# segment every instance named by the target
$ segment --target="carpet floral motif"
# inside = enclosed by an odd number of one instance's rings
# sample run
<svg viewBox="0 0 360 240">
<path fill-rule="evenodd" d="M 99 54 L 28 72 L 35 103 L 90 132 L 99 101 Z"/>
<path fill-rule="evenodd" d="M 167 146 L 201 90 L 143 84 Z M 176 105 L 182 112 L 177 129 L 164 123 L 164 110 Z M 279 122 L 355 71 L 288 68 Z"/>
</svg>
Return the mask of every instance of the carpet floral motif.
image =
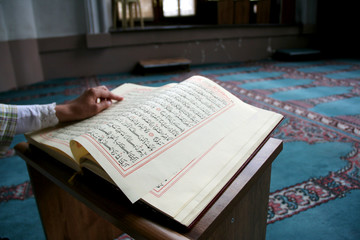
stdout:
<svg viewBox="0 0 360 240">
<path fill-rule="evenodd" d="M 27 181 L 23 183 L 18 185 L 8 187 L 6 186 L 0 187 L 0 205 L 2 202 L 6 202 L 12 200 L 23 200 L 33 197 L 33 193 L 31 185 L 29 181 Z"/>
<path fill-rule="evenodd" d="M 352 151 L 341 159 L 347 161 L 347 166 L 336 171 L 331 171 L 327 176 L 314 176 L 300 183 L 280 189 L 270 194 L 268 210 L 268 224 L 284 219 L 337 198 L 345 197 L 348 192 L 360 189 L 360 121 L 359 117 L 360 109 L 360 100 L 358 101 L 359 105 L 350 107 L 357 108 L 357 114 L 353 115 L 329 116 L 312 110 L 316 105 L 359 97 L 359 91 L 360 87 L 358 79 L 336 79 L 329 77 L 329 72 L 315 73 L 308 73 L 296 70 L 296 64 L 290 64 L 280 67 L 275 64 L 263 64 L 259 71 L 277 71 L 283 73 L 279 76 L 268 78 L 261 78 L 246 80 L 237 80 L 236 77 L 226 78 L 226 76 L 215 77 L 223 81 L 218 82 L 225 88 L 231 91 L 241 99 L 256 106 L 280 112 L 286 117 L 281 126 L 273 133 L 273 137 L 281 139 L 285 142 L 305 142 L 309 144 L 328 142 L 347 142 L 352 144 Z M 295 92 L 304 89 L 327 87 L 350 87 L 346 93 L 296 100 L 289 99 L 281 100 L 270 97 L 277 93 L 291 91 Z M 256 84 L 263 82 L 275 81 L 280 78 L 285 79 L 308 79 L 312 80 L 311 84 L 283 87 L 277 87 L 269 89 L 258 89 L 242 88 L 242 86 L 250 86 L 249 83 Z M 360 65 L 350 66 L 347 71 L 358 71 Z M 330 71 L 331 74 L 340 73 L 345 71 Z M 324 66 L 331 63 L 325 63 Z"/>
<path fill-rule="evenodd" d="M 72 79 L 59 79 L 0 94 L 0 102 L 4 103 L 23 104 L 46 103 L 50 101 L 63 102 L 71 99 L 78 95 L 85 89 L 92 86 L 103 85 L 113 88 L 125 82 L 155 86 L 173 82 L 179 82 L 193 75 L 203 75 L 213 80 L 242 100 L 255 106 L 278 112 L 284 115 L 285 119 L 271 136 L 284 140 L 284 151 L 288 151 L 287 144 L 294 144 L 303 143 L 309 146 L 317 146 L 321 144 L 345 144 L 350 148 L 336 157 L 342 165 L 330 166 L 329 171 L 307 176 L 298 176 L 301 180 L 287 184 L 285 179 L 283 185 L 270 192 L 267 218 L 268 224 L 273 224 L 337 199 L 345 199 L 349 193 L 360 189 L 360 65 L 360 61 L 331 60 L 331 61 L 299 62 L 295 63 L 285 62 L 265 61 L 211 66 L 204 66 L 193 69 L 189 72 L 170 75 L 143 76 L 123 75 L 109 75 Z M 0 204 L 32 198 L 33 194 L 30 182 L 26 181 L 20 184 L 9 186 L 0 186 Z M 314 155 L 308 154 L 313 162 L 319 161 Z M 304 163 L 300 162 L 296 167 L 300 169 Z M 328 165 L 327 156 L 322 159 Z M 272 175 L 279 173 L 273 170 Z"/>
</svg>

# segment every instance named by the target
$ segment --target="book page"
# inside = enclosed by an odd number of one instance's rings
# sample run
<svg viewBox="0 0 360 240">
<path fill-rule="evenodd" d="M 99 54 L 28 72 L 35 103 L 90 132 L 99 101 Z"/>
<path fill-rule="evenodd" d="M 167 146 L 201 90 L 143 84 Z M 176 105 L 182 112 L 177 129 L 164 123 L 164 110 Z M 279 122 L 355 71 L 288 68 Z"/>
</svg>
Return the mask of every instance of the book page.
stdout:
<svg viewBox="0 0 360 240">
<path fill-rule="evenodd" d="M 240 100 L 213 82 L 203 77 L 196 76 L 170 87 L 144 93 L 141 89 L 134 88 L 125 96 L 123 101 L 116 104 L 102 115 L 103 122 L 72 141 L 71 146 L 75 158 L 79 159 L 88 152 L 92 155 L 124 193 L 132 202 L 136 201 L 146 194 L 165 179 L 183 168 L 193 160 L 208 150 L 208 148 L 217 142 L 256 112 L 245 104 L 239 106 Z"/>
<path fill-rule="evenodd" d="M 75 159 L 72 152 L 70 148 L 70 141 L 75 138 L 85 133 L 91 129 L 96 127 L 104 123 L 103 114 L 108 117 L 109 113 L 105 113 L 110 110 L 114 106 L 111 106 L 110 108 L 90 118 L 77 122 L 62 124 L 58 124 L 57 126 L 49 128 L 26 134 L 25 135 L 28 141 L 33 144 L 45 151 L 49 153 L 54 157 L 74 169 L 79 170 L 80 159 Z M 113 90 L 123 96 L 133 88 L 141 89 L 142 92 L 147 92 L 152 91 L 159 88 L 141 86 L 133 84 L 124 84 Z M 165 88 L 170 86 L 173 84 L 169 84 L 162 87 Z M 117 101 L 112 104 L 116 105 Z M 86 154 L 85 150 L 82 154 Z M 67 162 L 64 158 L 68 158 Z M 64 157 L 60 157 L 61 154 Z"/>
<path fill-rule="evenodd" d="M 144 201 L 185 225 L 189 225 L 201 211 L 205 209 L 212 200 L 249 158 L 256 149 L 282 119 L 282 115 L 259 109 L 254 108 L 257 112 L 250 118 L 243 121 L 239 127 L 235 129 L 222 139 L 211 147 L 198 158 L 193 161 L 183 169 L 159 185 L 143 198 Z"/>
<path fill-rule="evenodd" d="M 240 128 L 231 133 L 228 138 L 228 142 L 223 145 L 218 147 L 219 148 L 215 150 L 217 153 L 229 148 L 228 152 L 232 149 L 238 149 L 237 153 L 233 156 L 219 173 L 190 201 L 186 205 L 174 218 L 186 225 L 191 224 L 195 219 L 208 205 L 225 186 L 242 167 L 244 167 L 244 164 L 262 142 L 266 139 L 268 135 L 276 126 L 280 122 L 283 117 L 279 114 L 273 114 L 270 112 L 266 112 L 269 114 L 254 114 L 248 129 Z M 240 136 L 251 135 L 247 141 L 241 140 L 239 141 L 239 134 L 242 134 Z M 217 156 L 207 156 L 209 159 Z"/>
<path fill-rule="evenodd" d="M 75 126 L 73 131 L 71 125 L 67 126 L 68 125 L 57 125 L 59 126 L 44 129 L 42 130 L 26 134 L 25 135 L 29 142 L 39 146 L 39 143 L 44 145 L 50 147 L 54 148 L 61 152 L 67 157 L 74 160 L 73 155 L 70 148 L 70 140 L 74 137 L 78 136 L 79 132 L 77 131 Z"/>
</svg>

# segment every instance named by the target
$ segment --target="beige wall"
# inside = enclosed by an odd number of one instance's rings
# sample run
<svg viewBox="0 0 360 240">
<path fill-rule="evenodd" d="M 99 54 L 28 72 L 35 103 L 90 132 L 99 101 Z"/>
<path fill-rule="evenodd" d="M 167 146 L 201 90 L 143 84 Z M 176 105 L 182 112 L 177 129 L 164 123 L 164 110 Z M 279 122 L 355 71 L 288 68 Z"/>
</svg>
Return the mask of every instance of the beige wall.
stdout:
<svg viewBox="0 0 360 240">
<path fill-rule="evenodd" d="M 14 70 L 12 60 L 9 44 L 8 42 L 0 42 L 0 91 L 2 91 L 10 89 L 17 87 L 16 79 Z"/>
<path fill-rule="evenodd" d="M 44 80 L 41 56 L 38 43 L 38 39 L 49 37 L 53 37 L 70 36 L 82 34 L 86 34 L 85 1 L 61 0 L 6 0 L 0 2 L 0 91 L 2 91 L 16 87 L 34 83 Z"/>
<path fill-rule="evenodd" d="M 276 49 L 289 48 L 308 47 L 311 35 L 302 35 L 299 28 L 295 26 L 277 26 L 269 27 L 263 26 L 243 27 L 226 26 L 228 27 L 215 27 L 175 29 L 171 30 L 149 30 L 122 32 L 114 34 L 104 34 L 84 35 L 26 40 L 15 40 L 0 43 L 0 70 L 1 82 L 0 92 L 16 86 L 23 86 L 37 81 L 65 77 L 74 77 L 123 72 L 130 72 L 140 60 L 175 57 L 184 57 L 190 59 L 193 65 L 213 63 L 224 63 L 264 59 L 270 57 Z"/>
<path fill-rule="evenodd" d="M 39 42 L 43 69 L 45 79 L 64 77 L 83 76 L 97 74 L 124 72 L 130 72 L 140 60 L 175 57 L 184 57 L 190 59 L 193 65 L 212 63 L 219 63 L 257 60 L 270 57 L 275 49 L 286 48 L 309 47 L 309 35 L 301 35 L 297 27 L 211 27 L 194 29 L 158 30 L 131 32 L 123 32 L 115 34 L 88 35 L 86 39 L 82 36 L 71 38 L 64 38 L 58 42 L 58 49 L 54 49 L 54 44 L 50 44 L 57 39 L 44 39 Z"/>
</svg>

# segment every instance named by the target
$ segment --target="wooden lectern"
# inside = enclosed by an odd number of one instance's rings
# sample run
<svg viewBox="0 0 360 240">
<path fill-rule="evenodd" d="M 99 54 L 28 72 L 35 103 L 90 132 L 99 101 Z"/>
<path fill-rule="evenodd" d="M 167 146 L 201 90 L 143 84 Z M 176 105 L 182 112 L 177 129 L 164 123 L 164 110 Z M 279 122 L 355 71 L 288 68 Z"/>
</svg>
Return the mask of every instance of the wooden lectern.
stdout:
<svg viewBox="0 0 360 240">
<path fill-rule="evenodd" d="M 19 143 L 15 148 L 17 152 L 26 162 L 41 218 L 47 239 L 113 239 L 124 232 L 137 239 L 265 239 L 267 211 L 270 184 L 271 166 L 272 162 L 282 150 L 282 140 L 270 138 L 241 172 L 199 218 L 192 227 L 188 229 L 177 224 L 142 204 L 131 204 L 119 189 L 89 172 L 75 179 L 72 184 L 68 182 L 74 171 L 36 148 L 25 143 Z"/>
</svg>

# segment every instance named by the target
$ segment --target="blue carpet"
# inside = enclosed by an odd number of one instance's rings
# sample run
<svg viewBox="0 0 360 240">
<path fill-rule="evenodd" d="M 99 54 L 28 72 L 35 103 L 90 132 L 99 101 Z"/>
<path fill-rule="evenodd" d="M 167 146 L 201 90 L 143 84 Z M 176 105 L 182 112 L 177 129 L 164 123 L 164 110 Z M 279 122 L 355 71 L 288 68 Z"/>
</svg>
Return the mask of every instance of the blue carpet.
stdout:
<svg viewBox="0 0 360 240">
<path fill-rule="evenodd" d="M 288 62 L 266 61 L 199 66 L 193 67 L 190 72 L 167 75 L 135 76 L 128 74 L 116 74 L 79 78 L 57 79 L 36 84 L 16 90 L 0 93 L 0 103 L 27 104 L 55 102 L 61 103 L 76 97 L 87 87 L 103 85 L 113 88 L 125 82 L 130 82 L 151 86 L 160 86 L 167 83 L 178 82 L 196 74 L 207 76 L 214 80 L 244 101 L 257 106 L 282 113 L 286 118 L 272 136 L 284 140 L 284 149 L 273 164 L 268 213 L 267 239 L 360 239 L 360 230 L 358 226 L 360 221 L 360 66 L 360 59 L 337 59 L 333 60 L 304 62 Z M 24 163 L 18 156 L 0 160 L 0 238 L 19 239 L 45 239 Z M 14 140 L 14 144 L 24 140 L 23 136 L 18 135 Z"/>
</svg>

